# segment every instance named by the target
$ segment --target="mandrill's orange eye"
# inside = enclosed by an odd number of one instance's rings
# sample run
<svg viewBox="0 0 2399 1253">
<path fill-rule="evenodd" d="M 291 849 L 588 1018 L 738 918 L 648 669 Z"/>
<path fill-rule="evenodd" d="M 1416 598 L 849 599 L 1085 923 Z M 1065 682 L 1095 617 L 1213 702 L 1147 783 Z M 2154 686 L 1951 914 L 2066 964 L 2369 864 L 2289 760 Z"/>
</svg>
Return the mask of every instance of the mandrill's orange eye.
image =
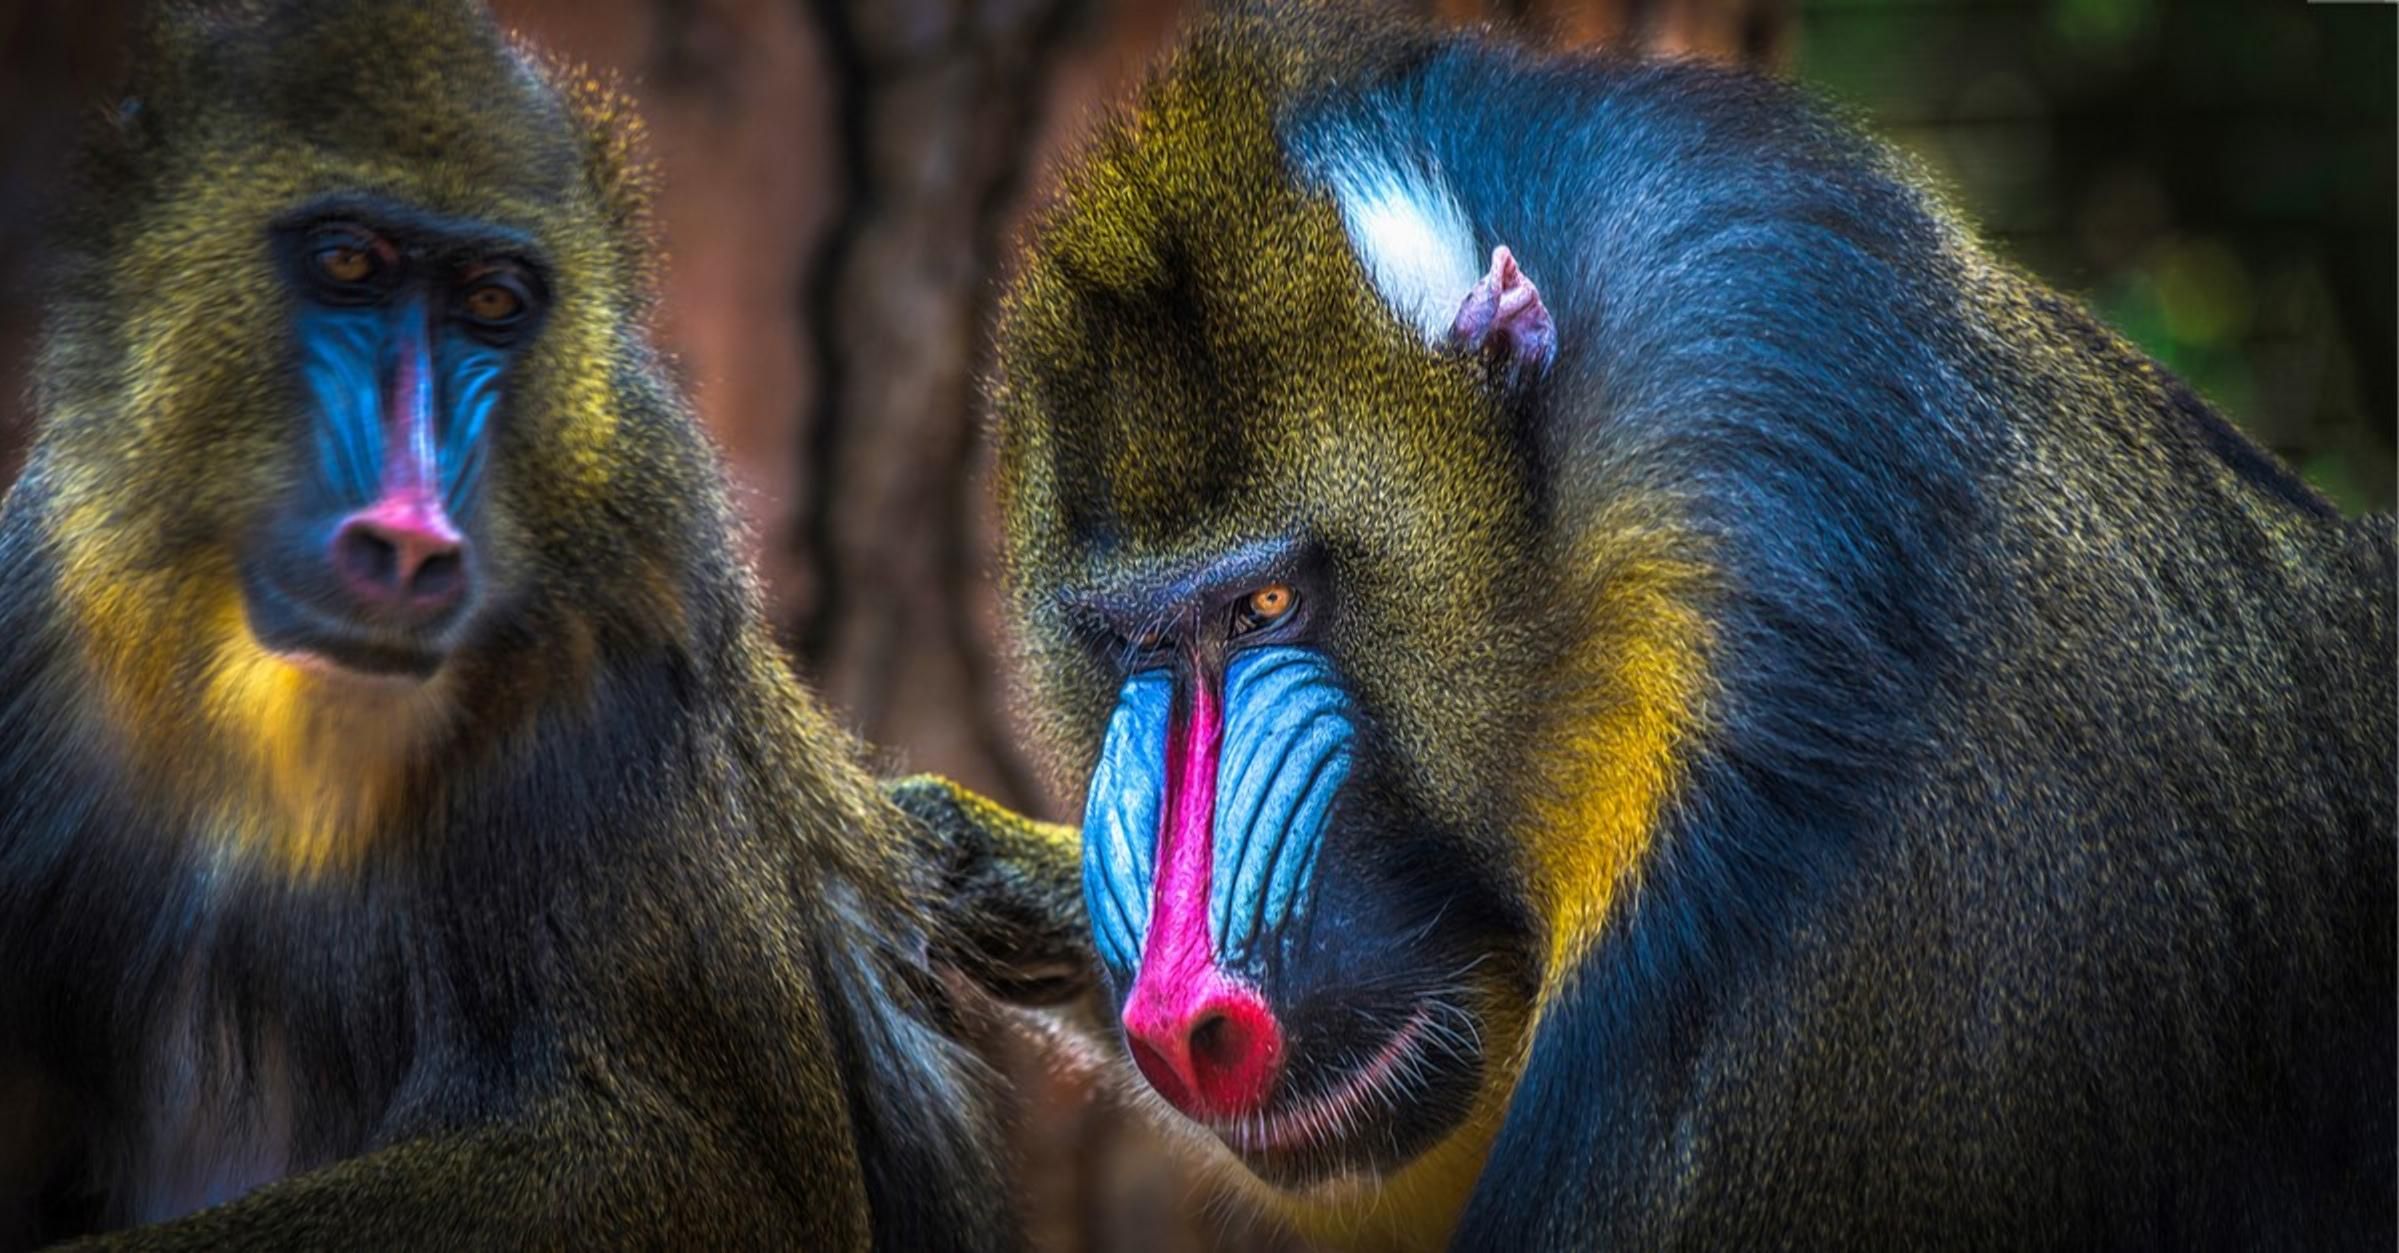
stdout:
<svg viewBox="0 0 2399 1253">
<path fill-rule="evenodd" d="M 350 285 L 364 282 L 373 274 L 375 267 L 374 257 L 363 248 L 337 244 L 318 253 L 317 262 L 322 273 L 328 278 L 340 284 Z"/>
<path fill-rule="evenodd" d="M 1236 634 L 1245 634 L 1271 626 L 1287 617 L 1297 603 L 1297 593 L 1290 585 L 1278 582 L 1264 585 L 1252 591 L 1244 600 L 1236 616 Z"/>
<path fill-rule="evenodd" d="M 542 288 L 536 275 L 529 269 L 514 262 L 500 261 L 480 265 L 463 276 L 457 310 L 472 332 L 494 345 L 508 343 L 530 330 Z"/>
<path fill-rule="evenodd" d="M 311 290 L 317 298 L 339 304 L 371 303 L 382 298 L 397 270 L 398 254 L 385 242 L 365 229 L 343 223 L 317 228 L 308 241 L 304 255 Z"/>
<path fill-rule="evenodd" d="M 524 302 L 516 293 L 496 284 L 488 284 L 475 289 L 466 297 L 466 308 L 469 315 L 480 321 L 497 324 L 511 321 L 522 311 Z"/>
</svg>

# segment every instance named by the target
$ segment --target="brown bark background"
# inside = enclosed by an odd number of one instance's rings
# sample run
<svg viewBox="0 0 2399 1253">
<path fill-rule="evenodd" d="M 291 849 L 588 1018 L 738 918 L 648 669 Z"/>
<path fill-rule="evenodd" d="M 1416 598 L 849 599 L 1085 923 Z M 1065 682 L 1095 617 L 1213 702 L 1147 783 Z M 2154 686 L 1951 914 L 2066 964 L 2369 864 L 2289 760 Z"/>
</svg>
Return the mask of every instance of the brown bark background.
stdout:
<svg viewBox="0 0 2399 1253">
<path fill-rule="evenodd" d="M 1060 816 L 1076 799 L 1076 781 L 1049 776 L 1010 715 L 1009 667 L 991 583 L 993 532 L 975 381 L 986 360 L 989 315 L 1024 213 L 1097 112 L 1130 85 L 1190 0 L 492 0 L 502 19 L 553 51 L 623 76 L 647 114 L 662 175 L 659 221 L 669 261 L 658 335 L 729 460 L 778 628 L 795 661 L 893 770 L 940 770 L 1018 806 Z M 1584 0 L 1390 0 L 1453 22 L 1512 26 L 1552 46 L 1606 44 L 1759 63 L 1834 87 L 1946 173 L 2008 248 L 2100 305 L 2181 370 L 2257 368 L 2253 428 L 2293 459 L 2349 485 L 2343 502 L 2388 507 L 2391 415 L 2389 61 L 2338 61 L 2352 36 L 2318 5 L 2264 37 L 2227 28 L 2233 49 L 2268 47 L 2281 74 L 2231 106 L 2214 101 L 2240 77 L 2230 70 L 2175 77 L 2205 32 L 2149 0 L 1934 6 L 1888 0 Z M 1163 1250 L 1281 1246 L 1183 1166 L 1064 1054 L 1019 1041 L 1001 1060 L 1030 1096 L 1016 1145 L 1026 1201 L 1041 1248 Z M 39 304 L 43 221 L 79 123 L 108 104 L 133 0 L 0 0 L 0 483 L 12 471 L 27 425 L 23 373 Z M 2228 142 L 2312 154 L 2289 180 L 2317 197 L 2265 205 L 2253 235 L 2206 173 Z M 2183 311 L 2240 306 L 2235 323 L 2176 316 Z M 2188 117 L 2168 110 L 2178 91 L 2210 102 Z"/>
</svg>

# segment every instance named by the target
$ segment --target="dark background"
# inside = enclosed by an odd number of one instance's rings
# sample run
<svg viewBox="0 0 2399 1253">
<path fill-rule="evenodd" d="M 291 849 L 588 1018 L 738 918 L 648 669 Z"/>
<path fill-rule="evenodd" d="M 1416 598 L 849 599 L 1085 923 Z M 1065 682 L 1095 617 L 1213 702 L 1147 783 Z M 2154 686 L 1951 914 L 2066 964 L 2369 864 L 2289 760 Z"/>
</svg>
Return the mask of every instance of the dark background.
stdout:
<svg viewBox="0 0 2399 1253">
<path fill-rule="evenodd" d="M 992 530 L 974 379 L 984 363 L 988 316 L 1023 213 L 1094 114 L 1132 82 L 1187 6 L 1171 0 L 494 0 L 502 20 L 550 50 L 621 75 L 644 105 L 664 181 L 659 217 L 670 265 L 658 333 L 731 461 L 778 626 L 796 661 L 894 769 L 938 769 L 1021 806 L 1064 813 L 1078 786 L 1045 770 L 1009 716 L 1009 667 L 990 585 Z M 2008 257 L 2088 301 L 2351 511 L 2390 508 L 2394 494 L 2395 330 L 2395 12 L 2391 5 L 2259 0 L 1392 0 L 1455 22 L 1491 22 L 1553 47 L 1611 44 L 1745 62 L 1807 82 L 1916 155 Z M 13 471 L 29 428 L 25 373 L 43 298 L 43 227 L 80 125 L 108 105 L 134 6 L 129 0 L 0 0 L 0 483 Z M 1271 1244 L 1271 1235 L 1169 1154 L 1065 1052 L 1022 1043 L 1005 1060 L 1038 1099 L 1018 1137 L 1027 1201 L 1044 1247 L 1170 1250 Z"/>
</svg>

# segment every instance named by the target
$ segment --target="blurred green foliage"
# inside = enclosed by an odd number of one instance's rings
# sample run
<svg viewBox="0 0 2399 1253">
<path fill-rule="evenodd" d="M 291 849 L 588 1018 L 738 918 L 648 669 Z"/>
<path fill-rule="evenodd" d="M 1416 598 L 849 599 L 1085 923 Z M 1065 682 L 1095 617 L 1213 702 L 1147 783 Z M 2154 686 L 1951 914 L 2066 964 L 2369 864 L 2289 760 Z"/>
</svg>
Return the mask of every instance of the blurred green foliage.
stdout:
<svg viewBox="0 0 2399 1253">
<path fill-rule="evenodd" d="M 2391 508 L 2395 489 L 2394 416 L 2399 409 L 2399 251 L 2399 6 L 2274 0 L 1808 0 L 1799 7 L 1798 76 L 1863 112 L 1879 130 L 1916 154 L 2005 255 L 2084 299 L 2351 511 Z"/>
</svg>

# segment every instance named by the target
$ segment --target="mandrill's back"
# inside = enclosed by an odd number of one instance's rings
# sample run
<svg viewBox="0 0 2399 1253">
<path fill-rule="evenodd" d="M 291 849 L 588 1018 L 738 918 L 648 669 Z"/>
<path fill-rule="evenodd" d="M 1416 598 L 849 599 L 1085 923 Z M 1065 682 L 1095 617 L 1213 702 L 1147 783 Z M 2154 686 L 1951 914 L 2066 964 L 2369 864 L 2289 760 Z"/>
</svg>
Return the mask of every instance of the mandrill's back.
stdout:
<svg viewBox="0 0 2399 1253">
<path fill-rule="evenodd" d="M 1454 44 L 1367 86 L 1324 89 L 1288 129 L 1302 158 L 1337 168 L 1381 142 L 1426 153 L 1481 237 L 1545 241 L 1543 283 L 1561 346 L 1547 397 L 1563 526 L 1620 527 L 1624 500 L 1665 500 L 1720 572 L 1710 599 L 1717 681 L 1703 743 L 1638 909 L 1562 996 L 1462 1229 L 1476 1248 L 1552 1247 L 1603 1232 L 1625 1247 L 1837 1247 L 1868 1231 L 1899 1246 L 2044 1246 L 2314 1248 L 2386 1243 L 2393 1228 L 2394 986 L 2394 542 L 2390 517 L 2348 521 L 2164 370 L 2075 306 L 1986 254 L 1899 160 L 1775 86 L 1694 66 L 1545 62 Z M 1590 1162 L 1580 1222 L 1565 1228 L 1532 1162 Z M 1542 1095 L 1573 1058 L 1606 1060 L 1604 1113 Z"/>
<path fill-rule="evenodd" d="M 1832 789 L 1868 815 L 1805 872 L 1824 879 L 1786 907 L 1787 941 L 1733 962 L 1720 1025 L 1694 1064 L 1685 1134 L 1711 1144 L 1711 1127 L 1740 1133 L 1647 1182 L 1639 1213 L 1684 1212 L 1700 1245 L 1773 1236 L 1806 1248 L 1868 1227 L 1943 1246 L 2073 1245 L 2102 1231 L 2114 1247 L 2293 1249 L 2370 1246 L 2393 1231 L 2394 986 L 2393 541 L 2389 517 L 2343 521 L 2161 374 L 2095 336 L 2079 345 L 2127 380 L 2121 409 L 2094 402 L 2014 411 L 2006 451 L 1972 476 L 1946 553 L 1955 601 L 1920 653 L 1895 648 L 1890 673 L 1854 675 L 1860 687 L 1920 675 L 1905 733 L 1828 767 L 1862 776 Z M 1758 1159 L 1812 1164 L 1791 1173 L 1755 1171 Z M 1846 1155 L 1872 1143 L 1871 1167 Z"/>
<path fill-rule="evenodd" d="M 2394 1229 L 2394 1014 L 2395 668 L 2393 522 L 2387 515 L 2348 521 L 2168 374 L 2060 300 L 2038 292 L 1992 316 L 2024 354 L 2002 448 L 1977 479 L 1961 571 L 1960 663 L 1933 700 L 1926 767 L 1894 789 L 1878 902 L 1859 910 L 1846 974 L 1827 985 L 1896 1019 L 1955 1032 L 1971 1067 L 1926 1091 L 1926 1108 L 1988 1144 L 2023 1136 L 2054 1147 L 2053 1126 L 2081 1127 L 2069 1151 L 2021 1155 L 2027 1198 L 2053 1197 L 2058 1235 L 2097 1229 L 2146 1247 L 2329 1248 L 2387 1243 Z M 1876 989 L 1856 953 L 1925 946 L 1957 963 L 1937 994 L 1910 983 Z M 1952 1142 L 1925 1160 L 1964 1178 L 1986 1168 Z M 2008 1119 L 1976 1118 L 1970 1103 L 1977 1087 L 2011 1093 Z M 1898 1050 L 1860 1039 L 1870 1057 Z"/>
</svg>

